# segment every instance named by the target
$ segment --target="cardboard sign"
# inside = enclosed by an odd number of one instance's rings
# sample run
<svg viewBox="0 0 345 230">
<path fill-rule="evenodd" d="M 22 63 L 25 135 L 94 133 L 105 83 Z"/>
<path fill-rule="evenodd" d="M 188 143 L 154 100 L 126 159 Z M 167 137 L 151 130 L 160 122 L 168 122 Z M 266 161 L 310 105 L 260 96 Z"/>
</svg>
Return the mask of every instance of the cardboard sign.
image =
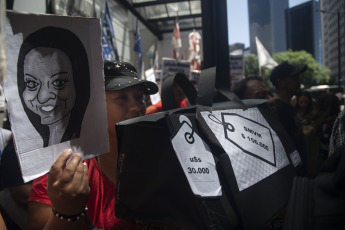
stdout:
<svg viewBox="0 0 345 230">
<path fill-rule="evenodd" d="M 146 80 L 156 83 L 156 79 L 155 75 L 154 70 L 155 69 L 151 68 L 147 70 L 146 69 L 145 74 Z M 153 105 L 157 103 L 161 100 L 159 92 L 155 93 L 157 94 L 150 95 L 150 98 L 151 102 Z"/>
<path fill-rule="evenodd" d="M 230 76 L 231 88 L 232 88 L 240 81 L 244 78 L 244 61 L 243 50 L 239 49 L 241 50 L 236 50 L 230 53 Z"/>
<path fill-rule="evenodd" d="M 170 72 L 175 73 L 181 73 L 185 74 L 189 79 L 190 73 L 190 61 L 172 59 L 170 58 L 163 58 L 162 61 L 162 77 L 164 78 L 165 75 Z"/>
<path fill-rule="evenodd" d="M 104 94 L 103 69 L 100 20 L 96 18 L 86 18 L 36 14 L 27 14 L 15 12 L 8 12 L 6 26 L 7 70 L 7 80 L 4 85 L 4 90 L 7 101 L 9 117 L 24 181 L 29 181 L 46 173 L 63 150 L 70 148 L 75 152 L 81 152 L 86 159 L 109 151 L 105 98 Z"/>
</svg>

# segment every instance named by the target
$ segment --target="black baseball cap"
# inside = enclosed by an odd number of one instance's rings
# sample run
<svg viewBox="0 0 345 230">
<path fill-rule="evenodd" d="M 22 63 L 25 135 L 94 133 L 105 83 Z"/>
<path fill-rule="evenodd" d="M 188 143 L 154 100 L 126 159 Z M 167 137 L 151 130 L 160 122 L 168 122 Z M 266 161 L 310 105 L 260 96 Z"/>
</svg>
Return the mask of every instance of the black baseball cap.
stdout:
<svg viewBox="0 0 345 230">
<path fill-rule="evenodd" d="M 278 79 L 282 79 L 300 74 L 307 70 L 307 66 L 306 65 L 300 66 L 294 66 L 290 63 L 286 61 L 285 61 L 281 63 L 273 69 L 270 76 L 270 81 L 274 84 L 272 85 L 276 85 Z"/>
<path fill-rule="evenodd" d="M 126 62 L 110 61 L 104 61 L 105 88 L 106 91 L 115 91 L 124 89 L 133 86 L 138 86 L 142 87 L 143 93 L 147 95 L 154 94 L 158 92 L 158 88 L 156 84 L 150 81 L 138 78 L 136 68 L 131 64 Z"/>
</svg>

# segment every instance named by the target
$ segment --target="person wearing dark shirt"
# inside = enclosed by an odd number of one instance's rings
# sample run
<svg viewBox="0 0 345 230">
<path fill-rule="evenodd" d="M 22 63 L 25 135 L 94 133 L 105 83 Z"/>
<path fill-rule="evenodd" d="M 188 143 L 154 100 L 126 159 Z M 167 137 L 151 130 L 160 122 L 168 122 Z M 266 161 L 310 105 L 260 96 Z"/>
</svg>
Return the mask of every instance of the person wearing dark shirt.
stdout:
<svg viewBox="0 0 345 230">
<path fill-rule="evenodd" d="M 286 61 L 280 64 L 273 69 L 271 74 L 270 79 L 272 83 L 276 88 L 275 104 L 276 108 L 276 113 L 279 119 L 294 143 L 297 150 L 300 155 L 303 162 L 303 166 L 298 170 L 298 174 L 302 176 L 306 174 L 307 163 L 305 146 L 304 141 L 302 125 L 295 111 L 290 102 L 293 96 L 301 93 L 301 83 L 300 74 L 307 70 L 307 66 L 295 66 L 290 63 Z"/>
</svg>

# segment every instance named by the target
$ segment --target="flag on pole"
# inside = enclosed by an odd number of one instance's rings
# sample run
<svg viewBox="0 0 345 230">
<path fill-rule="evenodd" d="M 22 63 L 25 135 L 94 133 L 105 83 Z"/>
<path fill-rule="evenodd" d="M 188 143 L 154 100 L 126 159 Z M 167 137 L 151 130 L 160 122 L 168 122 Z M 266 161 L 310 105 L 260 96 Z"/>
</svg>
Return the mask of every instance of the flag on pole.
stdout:
<svg viewBox="0 0 345 230">
<path fill-rule="evenodd" d="M 158 61 L 156 65 L 156 59 L 158 59 L 157 48 L 157 41 L 154 41 L 148 50 L 147 49 L 146 56 L 150 58 L 150 68 L 151 68 L 157 69 L 158 65 L 157 67 Z"/>
<path fill-rule="evenodd" d="M 154 59 L 154 57 L 156 49 L 156 41 L 154 41 L 148 50 L 147 49 L 146 56 L 149 57 L 150 59 Z"/>
<path fill-rule="evenodd" d="M 277 64 L 264 47 L 262 43 L 261 43 L 257 37 L 255 37 L 257 50 L 259 66 L 259 68 L 264 67 L 271 68 L 273 68 L 278 65 Z"/>
<path fill-rule="evenodd" d="M 200 42 L 201 36 L 198 31 L 192 30 L 194 31 L 190 33 L 188 37 L 189 37 L 189 46 L 190 44 L 189 51 L 189 59 L 188 59 L 191 63 L 191 70 L 200 70 L 201 63 L 200 50 Z"/>
<path fill-rule="evenodd" d="M 92 17 L 97 17 L 96 4 L 96 0 L 91 0 L 93 1 L 92 4 L 92 14 L 91 12 Z"/>
<path fill-rule="evenodd" d="M 176 19 L 175 22 L 175 24 L 172 39 L 173 58 L 178 59 L 179 59 L 179 50 L 182 46 L 182 44 L 181 39 L 179 26 L 178 19 Z"/>
<path fill-rule="evenodd" d="M 102 36 L 103 56 L 103 60 L 112 60 L 119 61 L 119 57 L 117 52 L 116 43 L 117 42 L 114 42 L 115 37 L 114 30 L 112 25 L 112 21 L 110 12 L 107 0 L 106 2 L 105 11 L 103 20 L 102 25 Z"/>
<path fill-rule="evenodd" d="M 133 49 L 134 51 L 138 53 L 137 56 L 137 73 L 139 78 L 141 78 L 142 66 L 142 53 L 141 38 L 138 23 L 138 19 L 136 19 L 136 28 L 135 37 L 136 35 L 135 43 Z"/>
<path fill-rule="evenodd" d="M 159 60 L 158 62 L 159 58 L 158 55 L 158 51 L 156 48 L 155 55 L 153 63 L 153 68 L 154 70 L 158 70 L 159 68 Z"/>
</svg>

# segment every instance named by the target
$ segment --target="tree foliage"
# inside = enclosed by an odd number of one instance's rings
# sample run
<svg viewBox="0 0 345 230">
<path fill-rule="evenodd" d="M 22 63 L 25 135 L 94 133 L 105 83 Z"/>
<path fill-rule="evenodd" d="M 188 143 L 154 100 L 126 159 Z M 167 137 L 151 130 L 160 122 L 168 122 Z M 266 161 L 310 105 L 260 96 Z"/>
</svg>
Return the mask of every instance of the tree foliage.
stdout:
<svg viewBox="0 0 345 230">
<path fill-rule="evenodd" d="M 314 85 L 327 84 L 329 83 L 330 79 L 329 75 L 330 71 L 328 68 L 316 62 L 312 55 L 304 51 L 295 51 L 287 50 L 289 51 L 273 54 L 273 58 L 278 64 L 287 61 L 296 66 L 307 65 L 308 69 L 301 75 L 302 82 L 305 86 L 307 88 Z M 253 54 L 244 55 L 245 75 L 246 77 L 253 76 L 260 76 L 257 56 Z M 261 70 L 261 76 L 268 86 L 272 86 L 272 85 L 269 79 L 272 70 L 264 67 Z"/>
<path fill-rule="evenodd" d="M 254 54 L 249 54 L 244 56 L 244 67 L 245 71 L 244 75 L 247 77 L 259 76 L 258 59 L 256 55 Z"/>
</svg>

